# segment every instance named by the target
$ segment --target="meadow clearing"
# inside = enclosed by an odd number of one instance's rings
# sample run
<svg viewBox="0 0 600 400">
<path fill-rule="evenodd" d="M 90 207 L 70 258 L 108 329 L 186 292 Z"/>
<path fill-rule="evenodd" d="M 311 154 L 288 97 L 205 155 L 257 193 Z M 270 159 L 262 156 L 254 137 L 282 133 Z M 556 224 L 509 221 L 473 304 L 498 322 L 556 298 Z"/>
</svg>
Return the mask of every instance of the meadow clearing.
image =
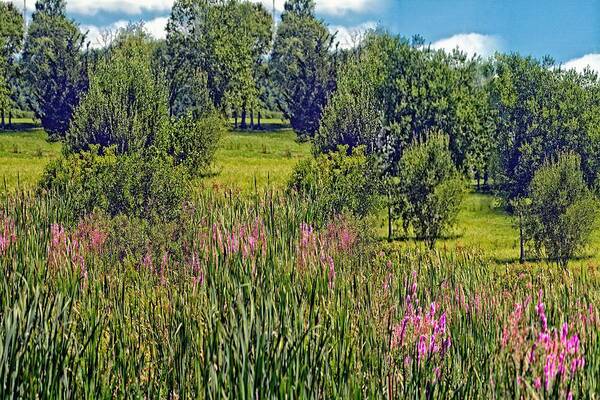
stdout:
<svg viewBox="0 0 600 400">
<path fill-rule="evenodd" d="M 405 37 L 384 27 L 346 34 L 353 43 L 341 44 L 335 30 L 320 17 L 325 1 L 285 0 L 282 10 L 269 12 L 264 3 L 246 0 L 176 0 L 166 5 L 171 14 L 160 18 L 161 27 L 139 23 L 97 32 L 72 18 L 77 2 L 37 0 L 32 14 L 0 0 L 0 307 L 0 398 L 13 399 L 536 399 L 598 399 L 600 388 L 600 75 L 590 69 L 569 69 L 550 57 L 538 58 L 513 52 L 479 55 L 431 45 L 420 35 Z"/>
</svg>

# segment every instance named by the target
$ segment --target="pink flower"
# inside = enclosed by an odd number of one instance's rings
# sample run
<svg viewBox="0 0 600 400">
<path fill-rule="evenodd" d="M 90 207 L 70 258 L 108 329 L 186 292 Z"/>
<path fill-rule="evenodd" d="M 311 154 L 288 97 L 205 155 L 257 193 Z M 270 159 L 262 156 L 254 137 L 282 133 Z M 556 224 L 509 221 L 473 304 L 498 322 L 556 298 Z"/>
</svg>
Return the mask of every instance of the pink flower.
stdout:
<svg viewBox="0 0 600 400">
<path fill-rule="evenodd" d="M 336 275 L 334 261 L 332 257 L 328 258 L 329 263 L 328 282 L 329 289 L 333 289 L 334 282 Z"/>
</svg>

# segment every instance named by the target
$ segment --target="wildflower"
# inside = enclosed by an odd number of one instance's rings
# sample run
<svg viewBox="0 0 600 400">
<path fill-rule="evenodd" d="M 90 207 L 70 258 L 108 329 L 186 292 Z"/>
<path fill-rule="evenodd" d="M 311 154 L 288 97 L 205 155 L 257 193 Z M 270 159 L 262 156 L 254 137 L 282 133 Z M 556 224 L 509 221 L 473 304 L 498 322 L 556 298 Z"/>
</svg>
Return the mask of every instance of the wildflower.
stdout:
<svg viewBox="0 0 600 400">
<path fill-rule="evenodd" d="M 332 256 L 328 258 L 329 263 L 328 282 L 329 289 L 332 289 L 334 284 L 335 277 L 336 275 L 334 262 Z"/>
</svg>

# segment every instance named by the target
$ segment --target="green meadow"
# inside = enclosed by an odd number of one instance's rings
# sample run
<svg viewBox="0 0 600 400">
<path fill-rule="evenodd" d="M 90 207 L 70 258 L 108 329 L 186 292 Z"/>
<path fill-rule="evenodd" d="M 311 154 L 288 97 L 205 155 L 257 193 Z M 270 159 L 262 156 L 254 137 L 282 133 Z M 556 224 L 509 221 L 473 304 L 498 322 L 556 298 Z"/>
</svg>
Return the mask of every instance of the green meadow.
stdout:
<svg viewBox="0 0 600 400">
<path fill-rule="evenodd" d="M 297 162 L 311 155 L 310 143 L 296 141 L 296 134 L 287 125 L 279 120 L 271 119 L 264 122 L 265 130 L 247 131 L 230 129 L 222 140 L 216 154 L 216 158 L 209 175 L 198 183 L 198 187 L 213 188 L 247 195 L 268 188 L 283 190 Z M 435 245 L 441 250 L 461 248 L 467 248 L 480 251 L 495 264 L 502 266 L 518 263 L 519 253 L 518 231 L 511 218 L 502 208 L 497 198 L 490 194 L 476 192 L 473 186 L 463 203 L 456 226 Z M 10 192 L 18 188 L 32 189 L 40 178 L 46 164 L 60 155 L 61 144 L 48 141 L 46 133 L 29 120 L 16 120 L 16 130 L 0 132 L 0 179 L 4 180 Z M 572 262 L 576 266 L 600 265 L 600 229 L 596 229 L 591 242 L 583 255 Z M 396 241 L 385 245 L 394 249 L 424 246 L 409 235 L 405 237 L 400 224 L 396 223 L 394 227 Z M 387 240 L 387 220 L 382 212 L 380 217 L 372 220 L 373 227 L 382 241 Z M 531 259 L 531 263 L 546 264 Z"/>
</svg>

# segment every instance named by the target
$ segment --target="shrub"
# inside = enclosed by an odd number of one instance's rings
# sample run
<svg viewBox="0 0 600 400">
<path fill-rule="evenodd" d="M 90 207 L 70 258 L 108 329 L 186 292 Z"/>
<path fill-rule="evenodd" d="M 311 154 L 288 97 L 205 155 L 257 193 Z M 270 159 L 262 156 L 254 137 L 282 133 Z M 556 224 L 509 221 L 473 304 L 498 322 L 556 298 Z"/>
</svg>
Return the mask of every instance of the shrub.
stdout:
<svg viewBox="0 0 600 400">
<path fill-rule="evenodd" d="M 224 123 L 221 117 L 218 113 L 214 112 L 207 115 L 202 120 L 195 120 L 191 114 L 189 114 L 174 122 L 169 140 L 170 146 L 169 154 L 173 156 L 175 163 L 186 166 L 192 175 L 194 175 L 205 170 L 212 162 L 220 140 L 224 133 Z"/>
<path fill-rule="evenodd" d="M 116 156 L 113 148 L 106 149 L 105 154 L 100 154 L 97 146 L 93 146 L 89 151 L 68 155 L 50 164 L 47 168 L 40 184 L 40 188 L 62 194 L 74 216 L 81 216 L 94 210 L 102 210 L 112 216 L 125 215 L 152 220 L 169 221 L 177 218 L 181 211 L 182 204 L 187 195 L 189 178 L 185 168 L 174 164 L 173 160 L 169 155 L 147 156 L 137 153 L 129 155 Z"/>
<path fill-rule="evenodd" d="M 425 142 L 416 142 L 407 149 L 399 163 L 399 179 L 396 183 L 396 211 L 404 220 L 405 227 L 412 226 L 417 238 L 426 242 L 430 248 L 434 247 L 436 241 L 446 229 L 452 226 L 458 213 L 465 191 L 465 183 L 453 162 L 449 148 L 448 137 L 439 133 L 433 133 Z"/>
<path fill-rule="evenodd" d="M 376 142 L 382 131 L 383 127 L 381 113 L 378 109 L 374 86 L 368 77 L 364 67 L 357 62 L 350 62 L 344 69 L 339 79 L 337 89 L 323 113 L 320 128 L 317 132 L 314 139 L 314 152 L 322 152 L 335 151 L 338 145 L 345 145 L 352 149 L 361 145 L 367 146 L 367 153 L 373 153 L 376 149 Z"/>
<path fill-rule="evenodd" d="M 566 153 L 558 156 L 555 161 L 547 162 L 535 173 L 529 189 L 530 203 L 527 208 L 524 223 L 526 237 L 532 240 L 538 253 L 544 251 L 551 260 L 564 267 L 568 264 L 568 260 L 588 242 L 595 224 L 598 207 L 598 202 L 587 186 L 580 166 L 581 160 L 579 156 L 573 153 Z"/>
<path fill-rule="evenodd" d="M 99 145 L 101 149 L 115 145 L 116 154 L 132 153 L 152 145 L 159 145 L 168 128 L 168 104 L 166 87 L 153 70 L 151 61 L 152 45 L 143 32 L 137 31 L 123 32 L 104 59 L 100 60 L 98 65 L 91 75 L 89 90 L 81 102 L 75 113 L 66 139 L 68 148 L 73 152 L 89 150 L 90 145 Z"/>
<path fill-rule="evenodd" d="M 327 219 L 342 213 L 347 212 L 358 217 L 363 217 L 369 214 L 377 204 L 377 193 L 378 179 L 372 160 L 365 155 L 363 147 L 357 147 L 349 155 L 347 146 L 340 146 L 336 152 L 325 154 L 300 162 L 296 167 L 289 185 L 291 189 L 310 199 L 314 204 L 314 208 L 321 219 Z"/>
</svg>

